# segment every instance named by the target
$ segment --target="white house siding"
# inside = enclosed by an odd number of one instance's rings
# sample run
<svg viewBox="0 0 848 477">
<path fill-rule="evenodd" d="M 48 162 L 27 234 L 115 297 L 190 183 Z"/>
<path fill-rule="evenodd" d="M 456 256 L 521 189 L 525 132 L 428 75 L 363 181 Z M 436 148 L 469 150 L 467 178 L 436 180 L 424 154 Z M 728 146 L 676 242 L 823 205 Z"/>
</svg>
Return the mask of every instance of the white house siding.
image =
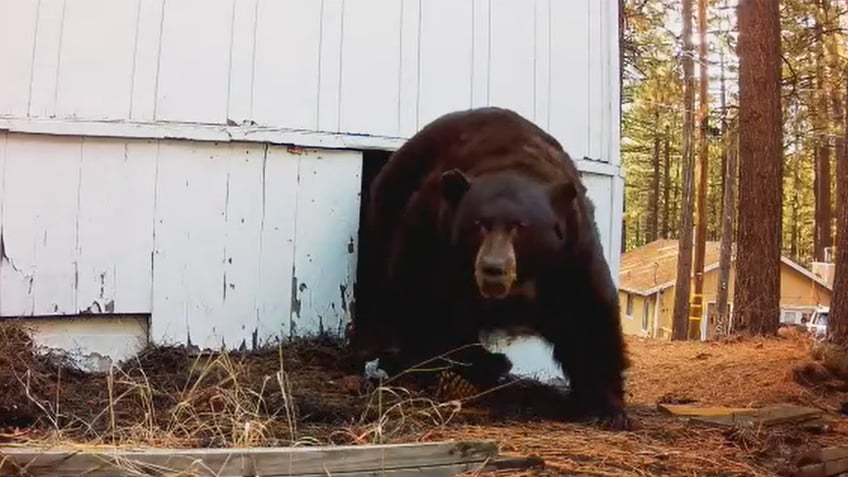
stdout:
<svg viewBox="0 0 848 477">
<path fill-rule="evenodd" d="M 153 314 L 149 336 L 156 342 L 190 343 L 202 347 L 254 347 L 276 336 L 288 336 L 299 331 L 340 331 L 353 298 L 360 165 L 359 152 L 343 150 L 315 150 L 259 144 L 96 138 L 8 133 L 0 135 L 2 251 L 0 268 L 0 316 L 40 316 L 113 313 L 122 315 Z M 332 187 L 325 187 L 326 179 L 334 179 Z"/>
<path fill-rule="evenodd" d="M 432 119 L 448 111 L 492 104 L 512 108 L 552 132 L 574 156 L 618 164 L 616 145 L 618 111 L 616 33 L 616 1 L 591 0 L 197 0 L 0 0 L 0 118 L 14 119 L 14 129 L 42 129 L 46 121 L 66 133 L 95 134 L 92 122 L 178 123 L 200 125 L 253 125 L 262 128 L 340 133 L 399 139 L 407 138 Z M 115 128 L 102 128 L 98 134 L 121 133 Z"/>
<path fill-rule="evenodd" d="M 0 0 L 0 128 L 2 253 L 0 257 L 0 316 L 60 316 L 79 313 L 152 314 L 148 332 L 153 341 L 250 347 L 272 337 L 340 329 L 349 315 L 356 259 L 360 177 L 363 149 L 394 149 L 431 120 L 448 111 L 491 105 L 512 108 L 554 134 L 577 161 L 597 208 L 602 241 L 617 280 L 623 184 L 619 166 L 617 0 L 107 0 Z"/>
</svg>

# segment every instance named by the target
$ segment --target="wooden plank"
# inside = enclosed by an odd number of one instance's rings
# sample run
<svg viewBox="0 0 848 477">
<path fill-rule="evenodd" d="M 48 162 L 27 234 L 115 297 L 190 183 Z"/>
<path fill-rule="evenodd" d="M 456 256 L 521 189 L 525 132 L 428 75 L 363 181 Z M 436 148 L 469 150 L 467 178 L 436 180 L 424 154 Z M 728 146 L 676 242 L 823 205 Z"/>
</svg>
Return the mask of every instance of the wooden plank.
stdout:
<svg viewBox="0 0 848 477">
<path fill-rule="evenodd" d="M 292 298 L 293 294 L 292 273 L 294 265 L 295 227 L 297 204 L 297 187 L 299 171 L 300 156 L 289 153 L 286 147 L 270 146 L 265 152 L 262 173 L 262 201 L 260 205 L 263 214 L 260 230 L 258 285 L 257 294 L 257 338 L 260 342 L 279 337 L 282 331 L 288 332 L 290 328 Z"/>
<path fill-rule="evenodd" d="M 819 463 L 806 465 L 801 467 L 794 475 L 797 477 L 830 477 L 837 476 L 845 472 L 848 472 L 848 458 Z"/>
<path fill-rule="evenodd" d="M 259 345 L 257 336 L 259 272 L 261 258 L 259 250 L 261 240 L 263 209 L 260 205 L 263 199 L 263 168 L 265 148 L 258 144 L 232 144 L 228 160 L 225 212 L 223 263 L 223 294 L 219 319 L 215 323 L 216 333 L 225 338 L 229 346 L 236 348 L 254 349 Z"/>
<path fill-rule="evenodd" d="M 550 101 L 551 83 L 550 79 L 551 57 L 551 32 L 552 28 L 550 16 L 551 2 L 554 0 L 538 0 L 534 2 L 535 10 L 534 28 L 535 32 L 534 55 L 534 98 L 535 102 L 534 109 L 534 122 L 544 129 L 548 129 L 550 124 Z"/>
<path fill-rule="evenodd" d="M 472 28 L 473 38 L 471 71 L 472 85 L 472 94 L 471 105 L 475 108 L 489 105 L 489 86 L 490 46 L 489 36 L 490 32 L 490 0 L 472 0 Z"/>
<path fill-rule="evenodd" d="M 152 141 L 145 141 L 96 138 L 84 141 L 82 149 L 82 170 L 80 178 L 77 260 L 78 270 L 77 302 L 80 313 L 151 313 L 152 268 L 151 253 L 153 249 L 154 200 L 157 144 Z"/>
<path fill-rule="evenodd" d="M 317 1 L 285 0 L 258 0 L 255 59 L 255 81 L 253 87 L 253 119 L 259 124 L 271 125 L 296 129 L 318 129 L 319 66 L 321 38 L 322 3 Z"/>
<path fill-rule="evenodd" d="M 323 7 L 321 23 L 320 68 L 318 102 L 318 130 L 336 132 L 340 130 L 339 115 L 340 109 L 342 39 L 344 0 L 322 0 Z M 312 146 L 308 144 L 297 143 L 303 146 Z"/>
<path fill-rule="evenodd" d="M 61 117 L 80 117 L 102 119 L 128 119 L 132 93 L 133 58 L 140 0 L 74 0 L 66 4 L 62 32 L 56 101 L 56 116 Z"/>
<path fill-rule="evenodd" d="M 234 0 L 183 0 L 178 2 L 165 2 L 159 63 L 156 119 L 214 124 L 224 124 L 227 118 L 232 18 Z"/>
<path fill-rule="evenodd" d="M 400 70 L 399 79 L 399 135 L 409 137 L 419 130 L 419 109 L 420 77 L 419 73 L 420 53 L 419 29 L 421 18 L 422 0 L 401 0 Z M 445 15 L 442 20 L 450 20 L 450 16 Z"/>
<path fill-rule="evenodd" d="M 35 43 L 38 0 L 0 0 L 0 66 L 0 86 L 0 115 L 6 115 L 24 117 L 28 114 L 28 107 L 32 70 L 33 51 Z"/>
<path fill-rule="evenodd" d="M 227 319 L 220 313 L 223 294 L 223 269 L 226 191 L 227 184 L 228 148 L 207 143 L 197 144 L 175 141 L 162 141 L 158 156 L 154 240 L 153 283 L 153 320 L 151 324 L 151 339 L 157 343 L 189 343 L 202 347 L 219 348 L 224 337 L 216 331 L 217 325 Z"/>
<path fill-rule="evenodd" d="M 9 134 L 7 140 L 4 173 L 5 178 L 2 233 L 3 255 L 0 264 L 0 312 L 4 315 L 32 315 L 74 313 L 76 296 L 76 230 L 81 140 L 76 137 L 48 137 Z"/>
<path fill-rule="evenodd" d="M 588 136 L 589 102 L 588 104 L 589 82 L 587 70 L 591 50 L 587 47 L 576 47 L 576 45 L 587 45 L 588 31 L 589 4 L 594 2 L 571 2 L 551 1 L 550 23 L 557 26 L 551 29 L 550 45 L 551 69 L 550 121 L 549 128 L 551 134 L 556 137 L 572 157 L 583 157 L 589 154 Z"/>
<path fill-rule="evenodd" d="M 340 130 L 345 132 L 378 134 L 392 136 L 398 134 L 398 115 L 400 52 L 398 43 L 400 36 L 401 2 L 394 0 L 346 0 L 343 4 L 343 30 L 341 67 Z"/>
<path fill-rule="evenodd" d="M 127 451 L 37 450 L 0 447 L 0 470 L 12 471 L 16 466 L 27 466 L 27 472 L 34 477 L 45 475 L 65 476 L 80 475 L 95 477 L 126 475 L 128 468 L 140 472 L 193 472 L 192 475 L 227 476 L 259 475 L 263 476 L 312 475 L 363 475 L 376 473 L 404 477 L 408 475 L 452 475 L 479 467 L 497 456 L 497 445 L 490 441 L 467 441 L 358 446 L 350 446 L 226 449 L 156 449 Z"/>
<path fill-rule="evenodd" d="M 768 426 L 796 422 L 801 422 L 806 421 L 820 417 L 823 412 L 819 409 L 787 404 L 782 404 L 758 409 L 754 412 L 749 414 L 718 415 L 710 416 L 694 416 L 690 419 L 699 422 L 722 425 L 735 425 L 735 424 Z"/>
<path fill-rule="evenodd" d="M 724 416 L 747 414 L 752 414 L 756 412 L 756 409 L 752 408 L 709 407 L 700 407 L 688 405 L 661 404 L 657 405 L 658 410 L 666 414 L 679 417 L 701 417 Z"/>
<path fill-rule="evenodd" d="M 534 0 L 491 1 L 490 28 L 489 103 L 509 108 L 531 120 L 535 120 L 535 37 L 536 39 Z M 568 46 L 573 49 L 577 43 L 573 43 Z M 580 94 L 571 91 L 571 95 Z"/>
<path fill-rule="evenodd" d="M 30 89 L 28 115 L 36 117 L 53 117 L 55 110 L 56 91 L 60 58 L 59 52 L 61 43 L 63 18 L 66 4 L 66 0 L 40 0 L 37 16 L 36 35 L 33 55 L 32 74 Z"/>
<path fill-rule="evenodd" d="M 231 123 L 241 124 L 245 121 L 253 119 L 253 109 L 254 65 L 256 37 L 257 13 L 257 0 L 243 0 L 234 2 L 232 44 L 230 54 L 230 73 L 227 120 Z"/>
<path fill-rule="evenodd" d="M 465 109 L 470 108 L 472 101 L 472 52 L 474 35 L 473 28 L 473 4 L 469 2 L 459 2 L 452 0 L 427 0 L 422 2 L 421 8 L 419 93 L 418 127 L 422 127 L 426 124 L 449 111 Z"/>
<path fill-rule="evenodd" d="M 129 119 L 136 121 L 151 121 L 155 118 L 156 92 L 159 67 L 160 45 L 162 30 L 162 18 L 164 6 L 164 0 L 160 1 L 140 1 L 139 7 L 134 50 L 134 61 L 131 96 L 131 102 Z"/>
<path fill-rule="evenodd" d="M 350 316 L 349 304 L 353 298 L 356 265 L 362 158 L 361 153 L 354 151 L 314 151 L 302 150 L 298 189 L 294 267 L 292 282 L 296 287 L 291 319 L 291 335 L 304 336 L 319 332 L 341 332 Z"/>
</svg>

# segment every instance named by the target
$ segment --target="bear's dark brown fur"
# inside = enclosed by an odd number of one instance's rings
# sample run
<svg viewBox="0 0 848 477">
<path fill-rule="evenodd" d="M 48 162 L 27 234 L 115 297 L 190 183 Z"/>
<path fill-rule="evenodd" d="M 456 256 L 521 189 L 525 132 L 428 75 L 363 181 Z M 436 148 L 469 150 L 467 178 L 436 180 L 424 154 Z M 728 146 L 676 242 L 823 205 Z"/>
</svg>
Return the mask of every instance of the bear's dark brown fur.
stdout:
<svg viewBox="0 0 848 477">
<path fill-rule="evenodd" d="M 365 237 L 368 251 L 361 265 L 376 273 L 376 280 L 368 296 L 358 297 L 352 346 L 392 348 L 398 353 L 387 370 L 391 373 L 466 344 L 478 343 L 480 331 L 530 329 L 553 344 L 555 358 L 569 378 L 571 402 L 567 409 L 580 416 L 601 418 L 617 429 L 629 424 L 624 408 L 623 373 L 629 364 L 620 325 L 618 296 L 600 243 L 592 206 L 572 159 L 552 136 L 511 110 L 491 107 L 446 114 L 430 123 L 396 151 L 371 185 Z M 476 384 L 491 385 L 512 367 L 505 355 L 491 353 L 480 347 L 470 347 L 460 358 L 471 363 L 464 376 Z"/>
</svg>

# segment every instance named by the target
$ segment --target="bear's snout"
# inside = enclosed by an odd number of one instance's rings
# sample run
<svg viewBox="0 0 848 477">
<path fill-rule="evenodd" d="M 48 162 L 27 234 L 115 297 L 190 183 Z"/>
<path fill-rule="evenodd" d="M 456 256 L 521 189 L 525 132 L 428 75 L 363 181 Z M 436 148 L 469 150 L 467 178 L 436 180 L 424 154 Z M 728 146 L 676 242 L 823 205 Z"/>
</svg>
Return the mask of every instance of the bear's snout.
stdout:
<svg viewBox="0 0 848 477">
<path fill-rule="evenodd" d="M 510 295 L 517 276 L 517 268 L 515 251 L 509 237 L 488 237 L 481 246 L 476 257 L 475 270 L 475 278 L 479 293 L 486 299 L 503 299 Z"/>
</svg>

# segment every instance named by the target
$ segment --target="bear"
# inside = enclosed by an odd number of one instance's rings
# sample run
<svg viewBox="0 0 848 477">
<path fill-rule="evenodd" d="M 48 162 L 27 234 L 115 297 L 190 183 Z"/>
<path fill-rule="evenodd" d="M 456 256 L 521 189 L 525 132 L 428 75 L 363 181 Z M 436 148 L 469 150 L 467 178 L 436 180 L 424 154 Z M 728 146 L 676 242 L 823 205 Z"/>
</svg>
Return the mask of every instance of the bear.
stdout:
<svg viewBox="0 0 848 477">
<path fill-rule="evenodd" d="M 380 366 L 391 375 L 420 362 L 461 347 L 458 360 L 467 363 L 460 373 L 475 386 L 492 386 L 512 369 L 508 357 L 479 347 L 481 334 L 502 331 L 515 335 L 536 334 L 553 346 L 553 356 L 571 383 L 561 418 L 587 418 L 615 430 L 629 429 L 633 422 L 624 409 L 624 374 L 630 363 L 620 323 L 618 294 L 603 252 L 592 205 L 574 161 L 555 138 L 513 110 L 493 106 L 449 112 L 427 124 L 395 151 L 370 185 L 363 237 L 369 250 L 362 263 L 373 280 L 367 296 L 357 297 L 357 310 L 349 337 L 352 348 L 380 357 Z"/>
</svg>

